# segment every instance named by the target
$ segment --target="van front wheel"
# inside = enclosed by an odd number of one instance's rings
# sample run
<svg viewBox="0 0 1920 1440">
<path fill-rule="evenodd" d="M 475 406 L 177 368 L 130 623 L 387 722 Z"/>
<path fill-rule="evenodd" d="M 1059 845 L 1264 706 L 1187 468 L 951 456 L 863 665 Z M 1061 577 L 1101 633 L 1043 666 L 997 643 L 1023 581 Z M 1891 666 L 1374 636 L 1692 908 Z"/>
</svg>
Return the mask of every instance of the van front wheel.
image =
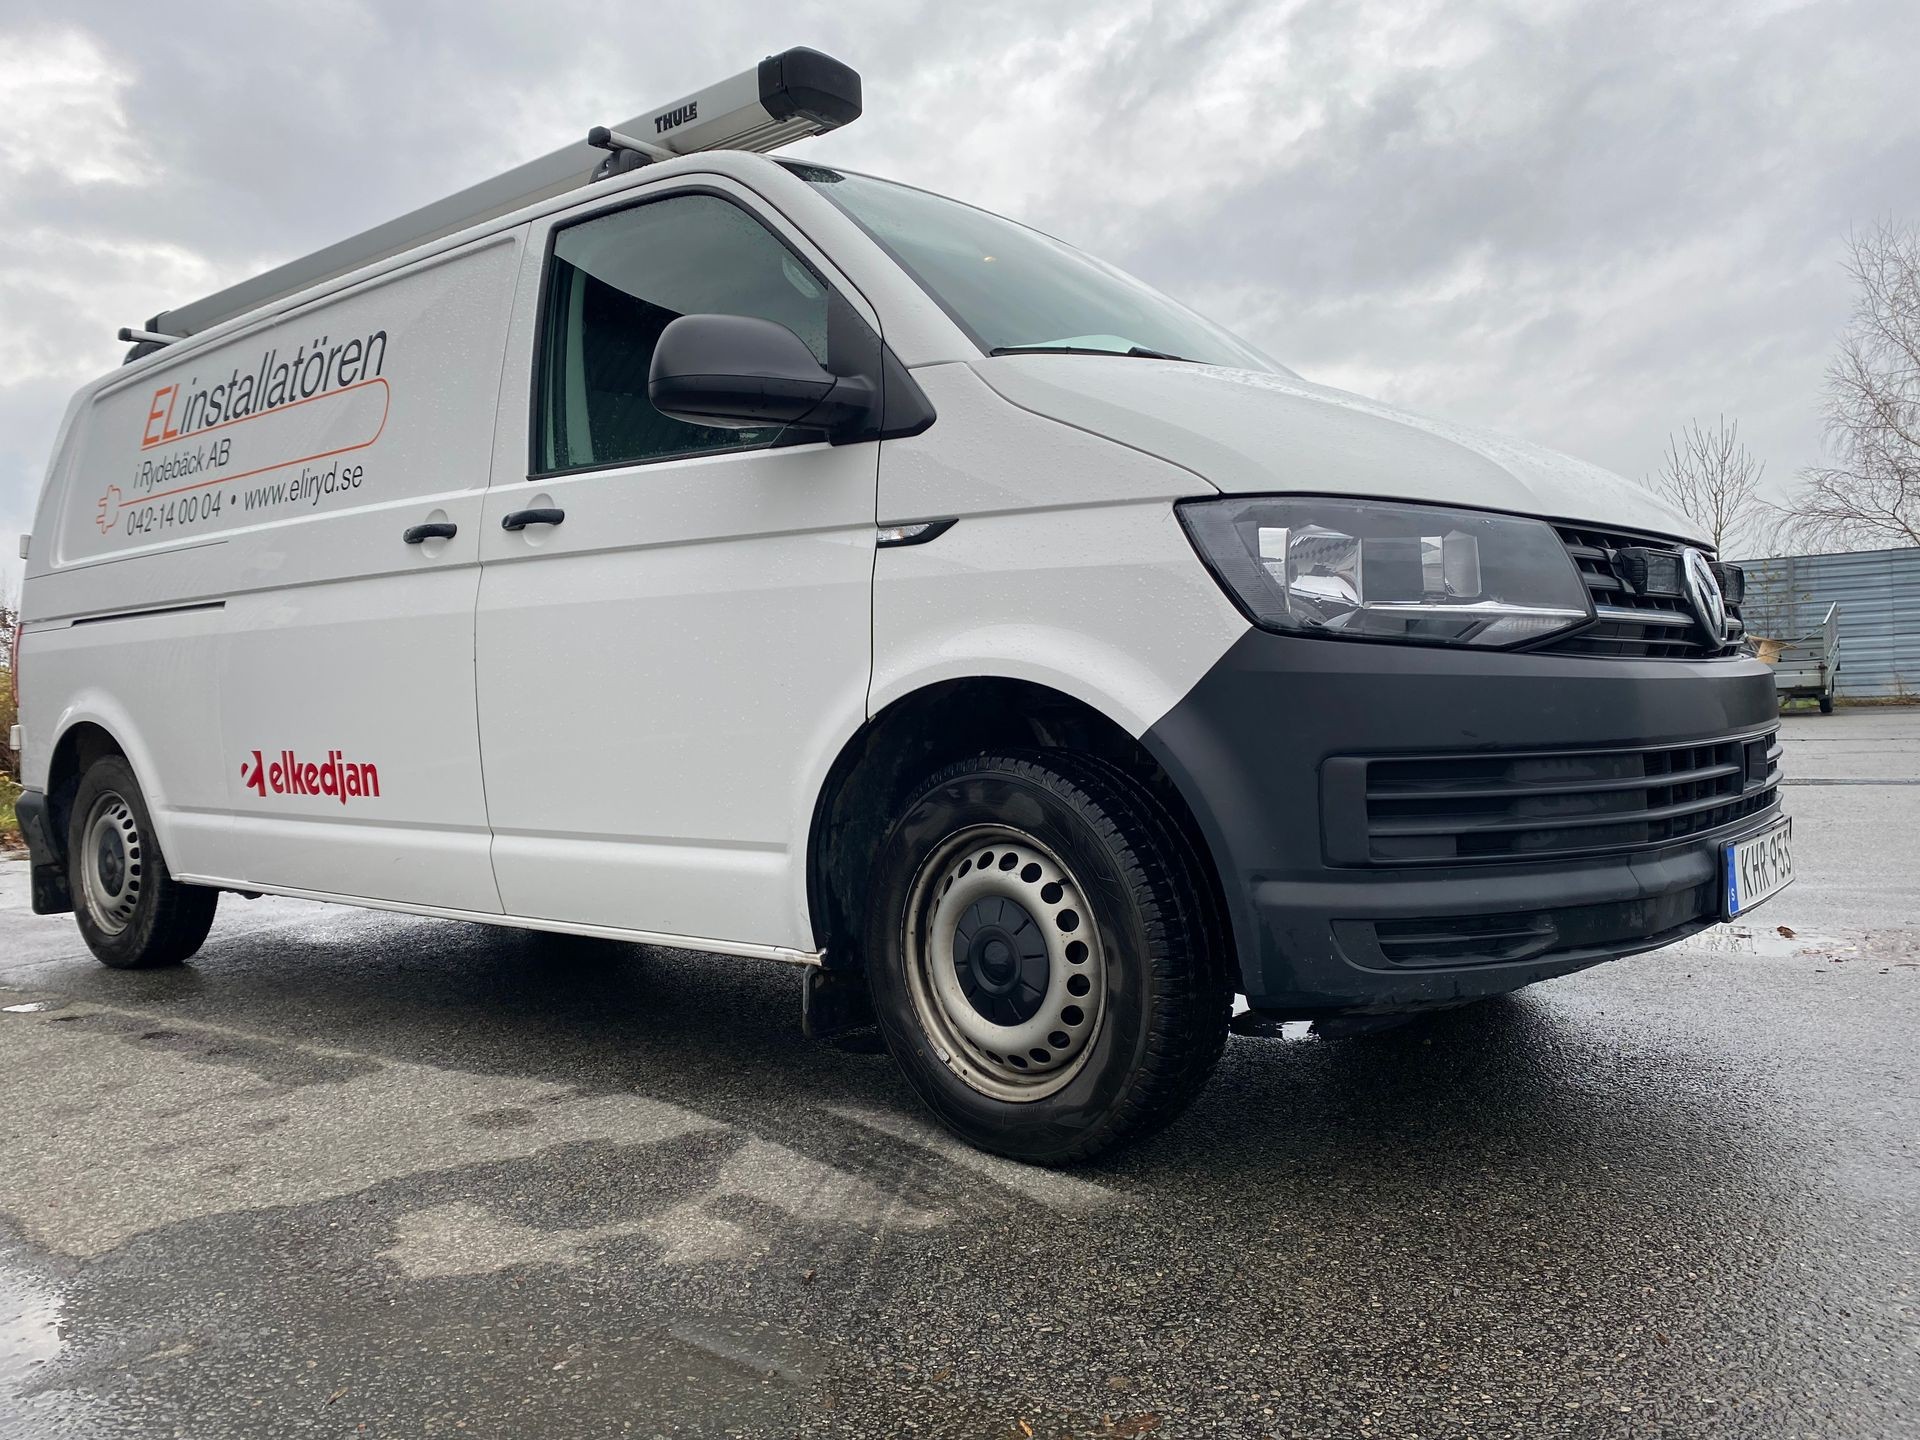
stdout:
<svg viewBox="0 0 1920 1440">
<path fill-rule="evenodd" d="M 909 802 L 877 858 L 868 917 L 868 974 L 877 1019 L 890 1051 L 922 1098 L 946 1125 L 977 1146 L 1037 1164 L 1072 1164 L 1150 1132 L 1180 1112 L 1204 1084 L 1224 1048 L 1231 998 L 1210 920 L 1211 909 L 1193 849 L 1152 795 L 1117 768 L 1081 756 L 1042 752 L 973 758 L 934 775 Z"/>
<path fill-rule="evenodd" d="M 87 946 L 102 963 L 115 968 L 149 968 L 179 964 L 198 950 L 210 930 L 219 894 L 215 890 L 176 883 L 162 856 L 146 805 L 130 766 L 119 755 L 97 759 L 82 776 L 71 810 L 68 833 L 68 868 L 76 920 Z"/>
</svg>

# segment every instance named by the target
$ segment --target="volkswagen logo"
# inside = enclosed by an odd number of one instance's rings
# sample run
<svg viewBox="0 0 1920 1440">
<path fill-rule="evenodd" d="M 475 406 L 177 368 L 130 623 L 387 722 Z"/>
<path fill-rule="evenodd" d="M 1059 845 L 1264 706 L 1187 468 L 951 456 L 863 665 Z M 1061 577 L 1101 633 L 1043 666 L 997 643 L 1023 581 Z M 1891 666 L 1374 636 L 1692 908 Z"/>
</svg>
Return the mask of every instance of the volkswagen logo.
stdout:
<svg viewBox="0 0 1920 1440">
<path fill-rule="evenodd" d="M 1727 615 L 1725 602 L 1718 580 L 1705 553 L 1695 547 L 1683 550 L 1683 580 L 1686 597 L 1696 617 L 1705 630 L 1710 641 L 1716 645 L 1724 643 L 1727 632 Z"/>
</svg>

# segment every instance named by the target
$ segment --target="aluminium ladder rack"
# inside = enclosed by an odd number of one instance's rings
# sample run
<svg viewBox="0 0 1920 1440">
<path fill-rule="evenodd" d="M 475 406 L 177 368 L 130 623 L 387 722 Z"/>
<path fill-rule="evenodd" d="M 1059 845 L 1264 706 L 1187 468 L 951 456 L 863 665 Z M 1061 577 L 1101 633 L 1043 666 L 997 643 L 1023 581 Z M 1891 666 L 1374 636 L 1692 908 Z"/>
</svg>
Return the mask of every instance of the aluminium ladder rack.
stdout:
<svg viewBox="0 0 1920 1440">
<path fill-rule="evenodd" d="M 652 160 L 719 149 L 764 152 L 847 124 L 861 114 L 861 77 L 850 67 L 817 51 L 798 46 L 762 61 L 758 66 L 615 127 L 595 127 L 590 137 L 204 298 L 152 317 L 143 327 L 124 329 L 120 338 L 136 342 L 129 359 L 360 268 Z"/>
</svg>

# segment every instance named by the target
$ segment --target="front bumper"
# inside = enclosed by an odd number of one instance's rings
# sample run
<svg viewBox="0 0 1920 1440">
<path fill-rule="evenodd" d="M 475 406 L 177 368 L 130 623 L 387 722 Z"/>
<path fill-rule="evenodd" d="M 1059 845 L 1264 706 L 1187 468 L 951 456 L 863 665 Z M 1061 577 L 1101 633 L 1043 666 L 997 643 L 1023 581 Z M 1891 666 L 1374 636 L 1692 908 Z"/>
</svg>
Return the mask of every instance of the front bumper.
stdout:
<svg viewBox="0 0 1920 1440">
<path fill-rule="evenodd" d="M 1390 1012 L 1475 999 L 1682 938 L 1720 919 L 1721 844 L 1764 828 L 1779 816 L 1772 672 L 1757 660 L 1628 660 L 1464 651 L 1301 639 L 1251 630 L 1144 739 L 1192 806 L 1221 878 L 1244 990 L 1253 1009 L 1289 1017 Z M 1462 835 L 1431 836 L 1419 817 L 1450 806 L 1477 811 Z M 1632 769 L 1647 809 L 1619 811 L 1633 796 L 1598 794 Z M 1451 773 L 1496 778 L 1446 791 L 1469 800 L 1428 802 L 1424 786 L 1447 787 Z M 1638 773 L 1664 768 L 1660 790 Z"/>
<path fill-rule="evenodd" d="M 29 850 L 32 910 L 37 914 L 65 913 L 72 910 L 67 869 L 64 860 L 64 848 L 55 843 L 53 812 L 47 795 L 42 791 L 24 790 L 15 799 L 15 813 Z"/>
</svg>

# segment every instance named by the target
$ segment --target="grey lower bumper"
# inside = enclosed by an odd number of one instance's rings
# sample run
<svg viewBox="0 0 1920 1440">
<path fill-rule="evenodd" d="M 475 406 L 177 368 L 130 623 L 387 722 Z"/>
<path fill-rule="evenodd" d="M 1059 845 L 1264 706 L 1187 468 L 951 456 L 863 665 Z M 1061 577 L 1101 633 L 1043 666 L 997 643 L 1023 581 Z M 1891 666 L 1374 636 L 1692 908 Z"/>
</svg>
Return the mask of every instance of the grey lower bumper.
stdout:
<svg viewBox="0 0 1920 1440">
<path fill-rule="evenodd" d="M 1765 771 L 1776 714 L 1771 672 L 1756 660 L 1619 660 L 1314 641 L 1252 631 L 1144 738 L 1192 806 L 1221 879 L 1245 994 L 1254 1008 L 1292 1015 L 1389 1012 L 1488 995 L 1682 938 L 1719 919 L 1720 845 L 1769 825 L 1781 812 Z M 1425 758 L 1444 768 L 1524 751 L 1542 757 L 1544 769 L 1597 751 L 1716 746 L 1727 770 L 1753 746 L 1761 776 L 1750 793 L 1740 779 L 1723 823 L 1571 857 L 1463 855 L 1460 860 L 1368 854 L 1369 769 L 1379 760 L 1417 786 Z M 1705 750 L 1684 764 L 1706 766 Z"/>
</svg>

